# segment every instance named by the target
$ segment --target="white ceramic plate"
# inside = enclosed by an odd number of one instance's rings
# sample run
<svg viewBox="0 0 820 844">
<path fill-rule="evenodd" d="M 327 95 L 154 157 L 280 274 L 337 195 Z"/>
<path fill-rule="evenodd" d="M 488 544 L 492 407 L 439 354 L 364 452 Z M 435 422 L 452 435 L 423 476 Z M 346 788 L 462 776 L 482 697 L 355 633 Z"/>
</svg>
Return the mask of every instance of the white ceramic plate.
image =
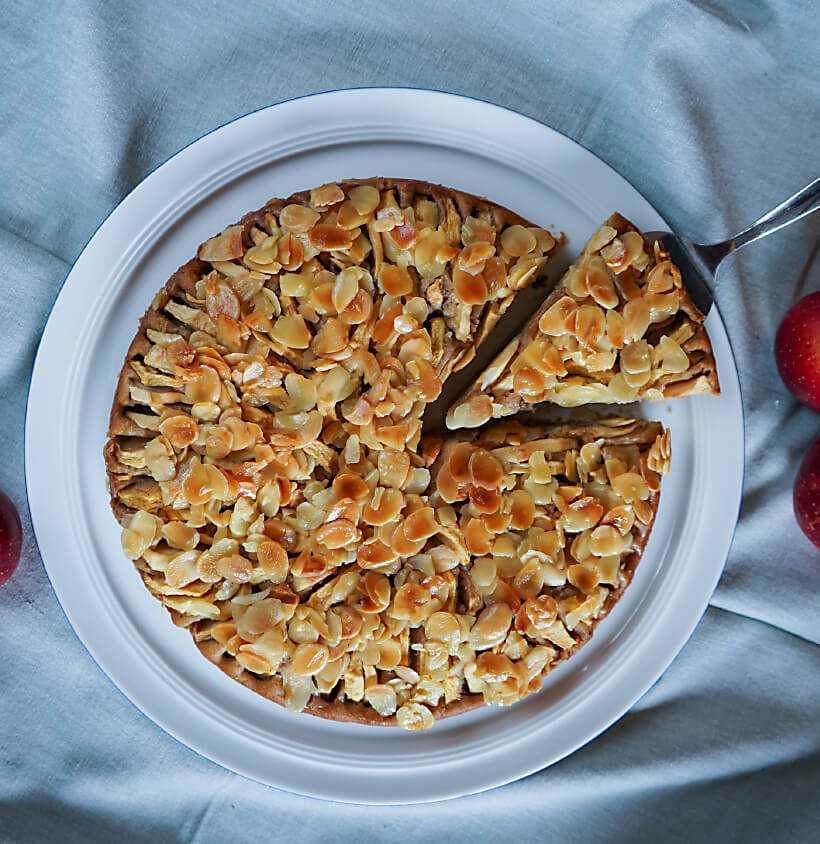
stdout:
<svg viewBox="0 0 820 844">
<path fill-rule="evenodd" d="M 306 795 L 362 803 L 424 802 L 476 792 L 522 777 L 565 757 L 613 723 L 648 689 L 679 651 L 703 613 L 729 550 L 739 506 L 743 466 L 743 424 L 737 374 L 723 325 L 714 307 L 707 321 L 724 393 L 719 397 L 693 398 L 647 409 L 672 429 L 673 465 L 663 488 L 659 517 L 632 586 L 580 653 L 551 673 L 541 692 L 508 709 L 485 708 L 440 723 L 428 734 L 408 734 L 397 729 L 340 724 L 282 709 L 226 677 L 196 651 L 187 632 L 173 627 L 164 608 L 146 591 L 133 567 L 121 555 L 118 528 L 109 510 L 102 453 L 116 376 L 141 314 L 170 274 L 194 254 L 197 244 L 269 199 L 336 179 L 379 175 L 423 179 L 484 195 L 539 224 L 568 233 L 570 255 L 613 210 L 619 210 L 643 229 L 665 229 L 664 220 L 635 189 L 595 156 L 553 130 L 521 115 L 478 101 L 431 91 L 396 89 L 361 89 L 322 94 L 276 105 L 241 118 L 196 141 L 149 175 L 100 226 L 71 270 L 47 323 L 33 370 L 26 427 L 26 469 L 31 512 L 45 567 L 72 626 L 103 670 L 142 711 L 179 740 L 218 763 L 261 782 Z"/>
</svg>

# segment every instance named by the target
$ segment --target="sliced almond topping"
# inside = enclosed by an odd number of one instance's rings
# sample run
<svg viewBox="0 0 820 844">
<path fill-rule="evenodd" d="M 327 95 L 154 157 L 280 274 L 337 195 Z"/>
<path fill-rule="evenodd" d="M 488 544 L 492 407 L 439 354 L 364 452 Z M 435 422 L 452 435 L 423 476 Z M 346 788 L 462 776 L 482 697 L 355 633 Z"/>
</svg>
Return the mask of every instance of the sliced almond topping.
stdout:
<svg viewBox="0 0 820 844">
<path fill-rule="evenodd" d="M 281 225 L 290 231 L 296 234 L 300 234 L 306 232 L 310 229 L 318 222 L 320 215 L 315 209 L 302 205 L 292 204 L 285 207 L 281 212 L 279 218 Z"/>
<path fill-rule="evenodd" d="M 497 512 L 501 506 L 502 498 L 501 493 L 496 489 L 489 489 L 478 486 L 470 486 L 468 494 L 471 502 L 477 511 L 483 514 L 493 514 Z M 485 527 L 488 522 L 484 519 Z"/>
<path fill-rule="evenodd" d="M 528 530 L 531 526 L 535 517 L 535 503 L 532 494 L 528 491 L 524 489 L 516 489 L 510 494 L 511 502 L 511 528 L 518 530 Z"/>
<path fill-rule="evenodd" d="M 516 371 L 513 378 L 513 383 L 515 391 L 524 396 L 534 398 L 543 394 L 548 385 L 548 377 L 533 366 L 525 365 Z"/>
<path fill-rule="evenodd" d="M 303 318 L 299 315 L 281 316 L 274 324 L 270 335 L 289 349 L 306 349 L 310 345 L 311 334 Z"/>
<path fill-rule="evenodd" d="M 484 276 L 480 273 L 473 275 L 459 269 L 455 269 L 453 275 L 453 283 L 456 296 L 463 303 L 469 305 L 482 305 L 486 302 L 489 295 L 489 291 Z"/>
<path fill-rule="evenodd" d="M 317 249 L 325 251 L 345 250 L 351 248 L 353 241 L 350 231 L 334 224 L 328 223 L 318 223 L 309 230 L 308 234 L 312 245 Z"/>
<path fill-rule="evenodd" d="M 494 540 L 494 535 L 488 530 L 480 519 L 469 519 L 464 528 L 464 537 L 467 547 L 471 554 L 480 556 L 489 553 L 492 547 Z"/>
<path fill-rule="evenodd" d="M 229 261 L 243 256 L 245 250 L 242 242 L 243 226 L 233 226 L 226 229 L 220 234 L 206 241 L 198 250 L 198 256 L 201 260 L 210 262 L 215 261 Z"/>
<path fill-rule="evenodd" d="M 379 191 L 375 187 L 368 185 L 360 185 L 349 190 L 348 194 L 351 202 L 359 214 L 366 215 L 372 214 L 376 209 L 380 201 Z"/>
<path fill-rule="evenodd" d="M 498 488 L 503 476 L 503 468 L 501 462 L 490 453 L 483 449 L 476 449 L 469 454 L 466 480 L 471 480 L 476 485 L 489 490 Z M 458 480 L 463 479 L 455 472 L 451 457 L 450 468 L 452 473 Z"/>
<path fill-rule="evenodd" d="M 363 508 L 362 517 L 367 524 L 378 526 L 392 523 L 399 514 L 404 504 L 404 498 L 400 490 L 381 487 L 377 487 L 371 499 Z"/>
<path fill-rule="evenodd" d="M 429 708 L 419 703 L 409 702 L 402 705 L 396 712 L 396 716 L 399 726 L 408 731 L 418 731 L 431 729 L 434 724 L 434 718 Z"/>
<path fill-rule="evenodd" d="M 492 418 L 493 410 L 490 396 L 479 394 L 466 401 L 453 406 L 446 416 L 446 424 L 449 429 L 470 428 L 480 427 Z"/>
<path fill-rule="evenodd" d="M 409 515 L 405 521 L 403 527 L 404 532 L 408 539 L 413 542 L 428 538 L 434 535 L 438 532 L 439 526 L 436 520 L 432 507 L 423 507 Z"/>
<path fill-rule="evenodd" d="M 310 199 L 311 205 L 315 208 L 323 208 L 335 204 L 344 200 L 344 193 L 338 184 L 334 183 L 328 183 L 310 191 Z"/>
<path fill-rule="evenodd" d="M 501 246 L 508 254 L 514 257 L 521 257 L 531 252 L 536 248 L 537 242 L 535 237 L 531 231 L 520 225 L 513 225 L 506 228 L 501 235 Z"/>
</svg>

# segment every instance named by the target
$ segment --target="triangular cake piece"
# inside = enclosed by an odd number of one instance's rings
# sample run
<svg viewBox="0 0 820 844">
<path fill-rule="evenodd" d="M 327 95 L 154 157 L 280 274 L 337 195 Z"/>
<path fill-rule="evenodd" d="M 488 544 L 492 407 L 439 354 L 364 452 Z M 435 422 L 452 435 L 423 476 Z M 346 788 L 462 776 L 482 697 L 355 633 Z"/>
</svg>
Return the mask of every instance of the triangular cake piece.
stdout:
<svg viewBox="0 0 820 844">
<path fill-rule="evenodd" d="M 508 417 L 542 402 L 571 407 L 594 403 L 615 404 L 644 400 L 658 401 L 687 395 L 719 393 L 716 365 L 702 315 L 686 292 L 685 281 L 659 241 L 651 243 L 628 220 L 615 213 L 594 233 L 579 256 L 522 331 L 502 351 L 447 413 L 447 424 L 449 428 L 478 427 L 493 418 Z"/>
</svg>

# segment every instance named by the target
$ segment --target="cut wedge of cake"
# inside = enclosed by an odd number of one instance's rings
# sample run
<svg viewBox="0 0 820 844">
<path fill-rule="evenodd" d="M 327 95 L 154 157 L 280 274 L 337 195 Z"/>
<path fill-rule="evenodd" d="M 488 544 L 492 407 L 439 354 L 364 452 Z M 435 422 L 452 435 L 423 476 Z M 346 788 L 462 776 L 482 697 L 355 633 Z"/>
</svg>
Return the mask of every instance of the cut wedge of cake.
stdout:
<svg viewBox="0 0 820 844">
<path fill-rule="evenodd" d="M 651 243 L 627 220 L 616 213 L 593 234 L 580 255 L 526 326 L 502 351 L 447 413 L 447 425 L 451 428 L 477 427 L 494 418 L 508 417 L 542 402 L 571 407 L 593 403 L 616 404 L 646 399 L 653 401 L 690 395 L 719 393 L 716 365 L 702 315 L 686 292 L 685 281 L 659 242 Z"/>
</svg>

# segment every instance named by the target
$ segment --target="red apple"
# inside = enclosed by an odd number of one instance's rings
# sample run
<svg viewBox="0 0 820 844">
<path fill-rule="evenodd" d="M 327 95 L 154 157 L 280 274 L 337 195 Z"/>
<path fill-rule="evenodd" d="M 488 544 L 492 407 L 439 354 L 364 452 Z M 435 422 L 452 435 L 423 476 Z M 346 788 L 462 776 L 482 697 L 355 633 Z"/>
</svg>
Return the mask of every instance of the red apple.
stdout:
<svg viewBox="0 0 820 844">
<path fill-rule="evenodd" d="M 802 298 L 789 310 L 780 325 L 775 338 L 775 357 L 782 380 L 799 401 L 820 412 L 820 290 Z"/>
<path fill-rule="evenodd" d="M 794 491 L 794 509 L 798 524 L 806 535 L 816 546 L 820 549 L 820 437 L 810 447 L 802 461 L 795 480 Z"/>
<path fill-rule="evenodd" d="M 4 584 L 11 576 L 16 568 L 19 561 L 22 541 L 21 523 L 17 512 L 12 503 L 4 493 L 0 490 L 0 585 Z"/>
</svg>

